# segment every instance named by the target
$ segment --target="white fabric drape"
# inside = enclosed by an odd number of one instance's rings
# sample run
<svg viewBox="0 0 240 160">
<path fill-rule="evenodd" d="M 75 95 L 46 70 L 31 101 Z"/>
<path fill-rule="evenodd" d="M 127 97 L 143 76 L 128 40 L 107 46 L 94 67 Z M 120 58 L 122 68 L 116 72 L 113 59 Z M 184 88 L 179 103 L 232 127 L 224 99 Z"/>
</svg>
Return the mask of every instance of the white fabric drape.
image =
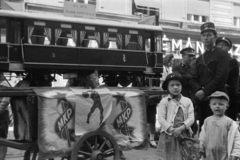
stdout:
<svg viewBox="0 0 240 160">
<path fill-rule="evenodd" d="M 97 41 L 98 45 L 99 47 L 100 45 L 100 33 L 98 32 L 94 32 L 95 40 Z"/>
<path fill-rule="evenodd" d="M 108 41 L 109 33 L 104 32 L 103 37 L 103 45 L 105 45 Z"/>
<path fill-rule="evenodd" d="M 142 49 L 143 43 L 142 36 L 138 35 L 138 42 L 140 49 L 141 51 Z"/>
<path fill-rule="evenodd" d="M 34 27 L 33 26 L 29 26 L 28 29 L 28 41 L 30 39 L 34 30 Z"/>
<path fill-rule="evenodd" d="M 125 46 L 127 46 L 129 44 L 131 36 L 130 34 L 126 34 L 125 37 Z"/>
<path fill-rule="evenodd" d="M 117 45 L 120 50 L 122 47 L 122 35 L 121 34 L 117 34 Z"/>
<path fill-rule="evenodd" d="M 49 41 L 50 43 L 51 41 L 51 29 L 46 27 L 44 27 L 44 32 L 47 37 Z"/>
<path fill-rule="evenodd" d="M 80 31 L 80 45 L 82 43 L 85 37 L 86 33 L 86 31 Z"/>
<path fill-rule="evenodd" d="M 76 45 L 77 39 L 77 31 L 75 30 L 71 30 L 71 34 L 74 42 Z"/>
<path fill-rule="evenodd" d="M 55 41 L 56 43 L 59 38 L 62 32 L 62 29 L 55 29 Z"/>
</svg>

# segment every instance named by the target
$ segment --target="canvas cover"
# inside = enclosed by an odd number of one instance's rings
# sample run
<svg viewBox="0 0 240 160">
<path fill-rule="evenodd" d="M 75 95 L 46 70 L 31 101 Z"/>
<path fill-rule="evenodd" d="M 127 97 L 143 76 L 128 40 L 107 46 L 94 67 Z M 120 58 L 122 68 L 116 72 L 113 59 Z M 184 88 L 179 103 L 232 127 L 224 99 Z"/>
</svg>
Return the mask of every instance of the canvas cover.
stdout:
<svg viewBox="0 0 240 160">
<path fill-rule="evenodd" d="M 38 136 L 39 154 L 41 158 L 45 158 L 58 157 L 62 155 L 67 155 L 71 150 L 76 140 L 76 136 L 80 136 L 84 133 L 94 130 L 103 130 L 111 134 L 115 139 L 122 150 L 128 150 L 140 146 L 145 139 L 147 134 L 146 119 L 146 113 L 145 97 L 144 93 L 140 91 L 120 90 L 110 90 L 106 88 L 91 90 L 92 89 L 69 88 L 63 89 L 34 89 L 34 90 L 38 97 Z"/>
<path fill-rule="evenodd" d="M 141 149 L 142 147 L 146 147 L 147 138 L 148 132 L 146 116 L 146 107 L 145 94 L 143 91 L 131 89 L 111 89 L 111 93 L 113 97 L 112 100 L 113 107 L 110 115 L 106 121 L 103 130 L 104 130 L 112 135 L 118 144 L 120 148 L 120 150 Z"/>
</svg>

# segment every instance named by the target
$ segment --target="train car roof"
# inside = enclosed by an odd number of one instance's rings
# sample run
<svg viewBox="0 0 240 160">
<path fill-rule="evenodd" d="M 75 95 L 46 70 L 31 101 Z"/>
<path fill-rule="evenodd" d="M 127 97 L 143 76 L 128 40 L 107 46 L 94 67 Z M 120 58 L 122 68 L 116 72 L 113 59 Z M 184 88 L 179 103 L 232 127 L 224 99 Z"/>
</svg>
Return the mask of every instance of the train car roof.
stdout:
<svg viewBox="0 0 240 160">
<path fill-rule="evenodd" d="M 34 13 L 24 12 L 12 11 L 4 10 L 0 10 L 0 16 L 5 17 L 12 17 L 19 18 L 34 19 L 41 20 L 56 21 L 63 22 L 74 23 L 85 24 L 102 26 L 117 27 L 133 29 L 147 30 L 158 31 L 162 31 L 162 27 L 160 26 L 156 26 L 137 24 L 125 22 L 115 21 L 96 19 L 92 19 L 73 17 L 66 17 L 59 15 L 52 15 Z"/>
</svg>

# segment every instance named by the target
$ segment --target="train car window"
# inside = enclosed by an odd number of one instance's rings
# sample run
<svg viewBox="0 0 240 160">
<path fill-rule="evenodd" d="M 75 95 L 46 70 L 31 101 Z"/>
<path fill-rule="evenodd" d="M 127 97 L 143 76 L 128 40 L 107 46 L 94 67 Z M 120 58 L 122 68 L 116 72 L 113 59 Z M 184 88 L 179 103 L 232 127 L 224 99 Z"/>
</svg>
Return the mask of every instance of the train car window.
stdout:
<svg viewBox="0 0 240 160">
<path fill-rule="evenodd" d="M 21 23 L 16 21 L 11 21 L 10 23 L 11 37 L 11 42 L 13 43 L 20 44 L 21 38 Z"/>
<path fill-rule="evenodd" d="M 117 33 L 112 33 L 104 32 L 103 35 L 103 42 L 104 48 L 113 49 L 122 49 L 122 35 Z"/>
<path fill-rule="evenodd" d="M 66 29 L 62 29 L 58 28 L 60 29 L 55 29 L 55 43 L 56 45 L 65 46 L 70 46 L 75 47 L 77 42 L 77 31 L 75 30 Z"/>
<path fill-rule="evenodd" d="M 7 33 L 6 30 L 6 20 L 1 19 L 0 22 L 0 42 L 2 43 L 6 43 L 6 36 L 7 38 L 6 33 Z"/>
<path fill-rule="evenodd" d="M 95 31 L 80 31 L 80 44 L 82 47 L 95 48 L 99 48 L 100 44 L 100 33 Z"/>
<path fill-rule="evenodd" d="M 31 44 L 36 44 L 49 45 L 51 41 L 51 29 L 47 27 L 39 26 L 28 26 L 28 42 Z"/>
<path fill-rule="evenodd" d="M 143 42 L 142 37 L 141 35 L 131 34 L 126 34 L 125 37 L 125 43 L 126 49 L 131 50 L 142 50 L 143 46 Z"/>
</svg>

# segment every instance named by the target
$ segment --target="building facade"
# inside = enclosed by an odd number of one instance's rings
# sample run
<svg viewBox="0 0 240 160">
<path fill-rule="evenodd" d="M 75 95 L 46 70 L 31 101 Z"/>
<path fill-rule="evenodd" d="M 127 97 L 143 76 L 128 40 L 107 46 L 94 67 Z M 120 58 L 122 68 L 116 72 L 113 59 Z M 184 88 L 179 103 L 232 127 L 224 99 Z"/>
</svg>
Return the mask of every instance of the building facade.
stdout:
<svg viewBox="0 0 240 160">
<path fill-rule="evenodd" d="M 133 23 L 138 23 L 142 18 L 154 15 L 158 15 L 159 24 L 163 29 L 163 50 L 166 52 L 173 52 L 178 58 L 180 49 L 189 46 L 195 48 L 196 52 L 200 54 L 204 52 L 203 45 L 200 41 L 200 25 L 205 22 L 209 21 L 214 22 L 218 30 L 219 36 L 225 36 L 231 39 L 233 43 L 233 49 L 229 52 L 240 61 L 240 0 L 147 0 L 93 0 L 67 0 L 77 3 L 86 3 L 96 5 L 96 17 L 100 19 L 107 19 L 123 21 L 130 21 Z M 64 1 L 65 0 L 1 0 L 1 9 L 14 10 L 33 13 L 50 14 L 57 14 L 63 17 Z"/>
</svg>

